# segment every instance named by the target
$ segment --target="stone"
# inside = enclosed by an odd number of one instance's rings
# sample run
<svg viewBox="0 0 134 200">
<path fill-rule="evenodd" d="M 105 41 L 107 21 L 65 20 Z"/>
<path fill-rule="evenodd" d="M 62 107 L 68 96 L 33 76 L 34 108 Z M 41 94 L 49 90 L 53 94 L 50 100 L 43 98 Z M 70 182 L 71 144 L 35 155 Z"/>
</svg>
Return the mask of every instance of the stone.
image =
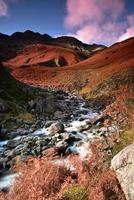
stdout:
<svg viewBox="0 0 134 200">
<path fill-rule="evenodd" d="M 82 132 L 90 129 L 91 128 L 90 124 L 84 123 L 86 124 L 83 124 L 77 127 L 77 130 L 80 132 Z"/>
<path fill-rule="evenodd" d="M 8 146 L 6 147 L 10 149 L 14 148 L 20 144 L 20 141 L 16 140 L 9 140 L 6 146 Z"/>
<path fill-rule="evenodd" d="M 0 128 L 0 140 L 8 139 L 7 138 L 7 134 L 8 130 L 3 128 Z"/>
<path fill-rule="evenodd" d="M 0 100 L 0 113 L 4 113 L 8 111 L 8 109 L 9 109 L 7 104 L 6 103 L 6 102 L 1 99 Z"/>
<path fill-rule="evenodd" d="M 47 128 L 51 126 L 54 122 L 55 121 L 46 121 L 45 126 Z"/>
<path fill-rule="evenodd" d="M 47 146 L 49 142 L 47 139 L 43 138 L 41 139 L 36 141 L 36 143 L 39 147 L 39 145 L 43 147 L 43 146 Z"/>
<path fill-rule="evenodd" d="M 54 114 L 54 118 L 56 119 L 60 119 L 63 113 L 61 112 L 63 111 L 56 111 Z"/>
<path fill-rule="evenodd" d="M 42 98 L 40 97 L 36 98 L 34 102 L 35 102 L 35 110 L 39 113 L 44 114 L 42 113 L 53 114 L 56 110 L 56 103 L 55 96 L 53 94 L 49 95 L 51 94 L 47 95 L 44 99 L 42 96 Z"/>
<path fill-rule="evenodd" d="M 28 104 L 32 110 L 33 108 L 34 110 L 35 104 L 34 100 L 32 100 L 28 102 Z"/>
<path fill-rule="evenodd" d="M 57 143 L 55 147 L 55 148 L 59 155 L 60 154 L 61 156 L 61 154 L 65 154 L 65 152 L 68 146 L 67 142 L 63 141 L 61 141 Z"/>
<path fill-rule="evenodd" d="M 71 139 L 71 135 L 69 133 L 65 132 L 61 134 L 63 135 L 62 136 L 63 140 L 67 142 L 68 141 Z"/>
<path fill-rule="evenodd" d="M 101 127 L 100 130 L 102 133 L 107 133 L 108 132 L 108 128 L 106 127 Z"/>
<path fill-rule="evenodd" d="M 60 133 L 64 132 L 64 125 L 62 123 L 58 122 L 54 123 L 49 127 L 49 132 L 51 135 L 55 135 L 56 133 Z"/>
<path fill-rule="evenodd" d="M 18 125 L 23 124 L 23 120 L 21 119 L 16 119 L 16 124 Z"/>
<path fill-rule="evenodd" d="M 54 119 L 57 120 L 63 118 L 61 119 L 67 120 L 69 118 L 70 114 L 65 112 L 60 111 L 56 111 L 54 114 Z"/>
<path fill-rule="evenodd" d="M 115 156 L 114 157 L 111 162 L 111 169 L 113 169 L 115 171 L 120 184 L 125 195 L 127 200 L 134 200 L 134 143 L 125 148 Z"/>
</svg>

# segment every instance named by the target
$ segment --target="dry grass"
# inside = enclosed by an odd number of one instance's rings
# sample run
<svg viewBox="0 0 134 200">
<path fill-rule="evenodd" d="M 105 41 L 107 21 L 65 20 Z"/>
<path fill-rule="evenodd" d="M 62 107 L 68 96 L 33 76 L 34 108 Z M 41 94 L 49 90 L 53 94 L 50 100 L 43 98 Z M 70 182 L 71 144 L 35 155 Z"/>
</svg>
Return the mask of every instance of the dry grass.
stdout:
<svg viewBox="0 0 134 200">
<path fill-rule="evenodd" d="M 56 166 L 51 163 L 48 159 L 30 159 L 27 164 L 20 164 L 15 168 L 18 170 L 23 174 L 17 180 L 15 185 L 7 196 L 1 196 L 1 200 L 3 199 L 8 200 L 24 200 L 22 199 L 31 200 L 45 200 L 56 195 L 59 191 L 60 190 L 62 185 L 70 176 L 69 171 L 63 167 L 61 166 Z"/>
<path fill-rule="evenodd" d="M 65 166 L 57 166 L 51 162 L 51 160 L 47 158 L 37 159 L 30 159 L 27 164 L 17 164 L 19 165 L 15 168 L 23 173 L 23 174 L 16 182 L 15 186 L 11 189 L 10 193 L 5 195 L 1 193 L 0 200 L 71 200 L 78 199 L 75 197 L 79 196 L 78 200 L 84 200 L 88 198 L 90 200 L 126 200 L 114 173 L 105 165 L 103 166 L 102 158 L 100 155 L 99 157 L 94 145 L 92 148 L 93 153 L 91 158 L 86 162 L 81 161 L 77 155 L 72 155 L 68 158 L 73 165 L 77 169 L 74 171 L 66 170 Z"/>
</svg>

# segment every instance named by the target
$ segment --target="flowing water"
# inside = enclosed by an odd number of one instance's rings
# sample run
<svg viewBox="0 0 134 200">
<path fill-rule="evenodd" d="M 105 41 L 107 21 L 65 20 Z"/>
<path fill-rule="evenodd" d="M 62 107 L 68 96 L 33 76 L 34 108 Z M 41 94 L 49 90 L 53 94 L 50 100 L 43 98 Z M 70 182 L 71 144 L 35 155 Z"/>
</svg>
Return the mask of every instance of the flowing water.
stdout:
<svg viewBox="0 0 134 200">
<path fill-rule="evenodd" d="M 94 111 L 90 108 L 87 108 L 85 105 L 85 101 L 81 99 L 79 99 L 76 104 L 77 105 L 73 107 L 72 114 L 68 120 L 64 123 L 65 127 L 65 131 L 69 134 L 72 134 L 76 139 L 76 141 L 72 142 L 69 146 L 67 150 L 70 152 L 79 154 L 80 158 L 83 160 L 89 158 L 90 154 L 91 156 L 91 151 L 89 147 L 89 142 L 94 136 L 92 132 L 82 132 L 80 131 L 81 127 L 86 126 L 92 119 L 96 118 L 100 115 L 99 113 Z M 8 187 L 13 184 L 13 183 L 15 179 L 18 174 L 7 174 L 1 177 L 0 178 L 0 189 Z M 40 137 L 43 135 L 44 135 L 48 136 L 49 134 L 48 128 L 42 127 L 44 128 L 39 129 L 32 133 L 27 136 L 36 137 Z M 70 167 L 70 169 L 74 169 L 74 167 L 70 164 L 68 160 L 64 159 L 58 159 L 53 161 L 56 165 L 57 164 L 65 163 L 63 164 L 67 166 L 65 167 Z M 5 151 L 8 140 L 4 141 L 0 141 L 0 154 Z M 17 136 L 17 137 L 13 139 L 16 140 L 20 141 L 24 136 Z M 65 100 L 66 102 L 70 102 L 71 104 L 71 98 L 69 97 L 68 96 Z"/>
</svg>

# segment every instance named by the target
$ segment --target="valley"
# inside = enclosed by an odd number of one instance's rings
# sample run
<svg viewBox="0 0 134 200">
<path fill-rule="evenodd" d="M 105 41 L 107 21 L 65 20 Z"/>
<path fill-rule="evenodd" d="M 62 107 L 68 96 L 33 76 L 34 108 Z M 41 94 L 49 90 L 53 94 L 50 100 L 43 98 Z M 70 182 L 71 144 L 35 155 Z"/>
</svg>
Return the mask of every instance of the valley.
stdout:
<svg viewBox="0 0 134 200">
<path fill-rule="evenodd" d="M 85 44 L 72 37 L 64 37 L 53 38 L 46 34 L 42 35 L 31 31 L 26 31 L 23 33 L 15 33 L 10 36 L 0 34 L 0 41 L 1 45 L 0 54 L 1 63 L 0 68 L 0 188 L 1 192 L 0 200 L 20 200 L 23 198 L 30 200 L 30 192 L 33 191 L 34 199 L 39 199 L 37 195 L 41 192 L 46 200 L 67 200 L 63 195 L 67 189 L 74 186 L 78 187 L 78 194 L 82 189 L 86 195 L 81 200 L 87 200 L 88 195 L 90 199 L 94 196 L 95 200 L 101 199 L 106 200 L 125 200 L 128 195 L 129 191 L 122 183 L 120 176 L 116 176 L 118 169 L 114 161 L 123 149 L 130 145 L 133 147 L 134 137 L 134 126 L 133 122 L 134 116 L 134 53 L 133 48 L 134 42 L 134 38 L 115 44 L 110 47 L 95 44 L 91 45 Z M 127 182 L 131 188 L 131 181 L 128 174 Z M 126 158 L 125 162 L 127 167 L 130 163 Z M 122 170 L 123 161 L 119 166 Z M 27 187 L 28 193 L 25 192 Z M 133 165 L 133 157 L 131 161 Z M 49 191 L 49 187 L 53 192 Z M 53 183 L 52 176 L 55 182 Z"/>
</svg>

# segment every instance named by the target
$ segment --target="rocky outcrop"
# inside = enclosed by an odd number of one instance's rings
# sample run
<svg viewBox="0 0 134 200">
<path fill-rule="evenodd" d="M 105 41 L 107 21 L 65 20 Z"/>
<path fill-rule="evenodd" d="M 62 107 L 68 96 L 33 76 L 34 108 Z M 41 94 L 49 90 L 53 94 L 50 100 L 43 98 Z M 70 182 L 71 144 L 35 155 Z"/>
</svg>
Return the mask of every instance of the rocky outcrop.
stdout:
<svg viewBox="0 0 134 200">
<path fill-rule="evenodd" d="M 111 167 L 116 173 L 118 179 L 121 185 L 122 189 L 124 192 L 127 200 L 133 200 L 134 198 L 134 143 L 128 146 L 120 152 L 112 159 L 111 163 Z"/>
</svg>

